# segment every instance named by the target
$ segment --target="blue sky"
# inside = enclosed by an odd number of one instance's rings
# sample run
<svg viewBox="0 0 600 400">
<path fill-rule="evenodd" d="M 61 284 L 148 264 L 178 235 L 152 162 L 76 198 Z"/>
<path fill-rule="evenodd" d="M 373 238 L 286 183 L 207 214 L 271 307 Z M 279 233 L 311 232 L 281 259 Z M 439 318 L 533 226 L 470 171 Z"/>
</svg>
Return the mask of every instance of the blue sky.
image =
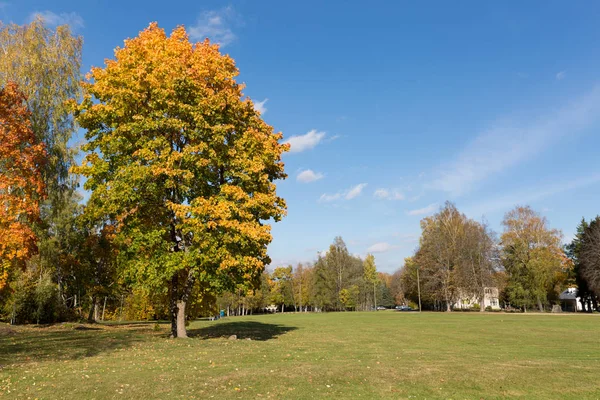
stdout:
<svg viewBox="0 0 600 400">
<path fill-rule="evenodd" d="M 486 220 L 500 233 L 503 214 L 517 204 L 528 204 L 549 218 L 550 226 L 561 229 L 569 241 L 581 216 L 589 218 L 600 212 L 600 31 L 600 3 L 591 1 L 421 2 L 219 1 L 51 1 L 11 0 L 0 2 L 0 19 L 24 24 L 36 13 L 42 13 L 49 24 L 68 23 L 84 38 L 84 72 L 113 56 L 113 49 L 155 20 L 168 31 L 183 23 L 195 40 L 209 36 L 236 60 L 248 95 L 262 106 L 264 118 L 292 143 L 292 152 L 284 156 L 289 179 L 279 184 L 279 194 L 288 201 L 288 216 L 273 228 L 274 241 L 268 250 L 275 264 L 315 260 L 318 251 L 326 249 L 336 235 L 342 235 L 352 253 L 374 252 L 379 270 L 393 272 L 412 253 L 418 241 L 420 219 L 436 211 L 445 200 L 453 201 L 469 217 Z"/>
</svg>

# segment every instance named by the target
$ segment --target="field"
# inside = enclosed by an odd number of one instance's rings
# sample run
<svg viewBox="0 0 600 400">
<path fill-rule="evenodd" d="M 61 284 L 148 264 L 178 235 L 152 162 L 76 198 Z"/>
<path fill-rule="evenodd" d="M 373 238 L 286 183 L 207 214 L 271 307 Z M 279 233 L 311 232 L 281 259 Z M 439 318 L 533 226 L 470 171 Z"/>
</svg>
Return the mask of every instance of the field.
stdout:
<svg viewBox="0 0 600 400">
<path fill-rule="evenodd" d="M 596 315 L 534 315 L 459 313 L 408 313 L 381 311 L 368 313 L 289 314 L 226 318 L 216 322 L 194 321 L 189 328 L 192 338 L 185 340 L 167 339 L 167 324 L 156 327 L 153 323 L 102 325 L 61 324 L 49 327 L 8 327 L 0 324 L 0 398 L 150 399 L 155 398 L 218 399 L 241 398 L 282 398 L 303 399 L 322 398 L 491 399 L 495 398 L 566 399 L 600 398 L 600 317 Z M 237 341 L 226 338 L 235 334 Z"/>
</svg>

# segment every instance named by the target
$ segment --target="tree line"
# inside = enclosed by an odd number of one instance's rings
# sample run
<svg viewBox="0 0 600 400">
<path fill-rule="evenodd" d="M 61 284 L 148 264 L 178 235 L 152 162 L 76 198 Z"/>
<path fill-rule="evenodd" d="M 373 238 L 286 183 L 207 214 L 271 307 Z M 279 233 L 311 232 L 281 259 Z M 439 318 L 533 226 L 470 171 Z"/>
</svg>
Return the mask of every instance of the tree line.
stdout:
<svg viewBox="0 0 600 400">
<path fill-rule="evenodd" d="M 598 297 L 600 293 L 600 216 L 590 221 L 582 220 L 572 241 L 566 245 L 562 245 L 562 232 L 549 227 L 547 219 L 527 206 L 519 206 L 506 213 L 502 223 L 503 231 L 499 237 L 485 221 L 475 221 L 459 211 L 454 204 L 447 202 L 437 213 L 421 221 L 421 235 L 414 255 L 404 260 L 404 265 L 392 274 L 376 272 L 374 255 L 368 254 L 364 259 L 350 254 L 343 240 L 339 236 L 324 255 L 319 255 L 317 262 L 277 268 L 263 274 L 260 290 L 229 292 L 218 298 L 219 307 L 235 315 L 265 310 L 270 306 L 272 311 L 334 311 L 371 310 L 377 306 L 409 305 L 416 309 L 420 301 L 425 310 L 452 311 L 464 302 L 484 312 L 486 290 L 497 289 L 499 305 L 506 310 L 521 311 L 535 310 L 543 312 L 561 304 L 559 295 L 567 288 L 576 287 L 583 311 L 591 312 L 598 309 Z"/>
<path fill-rule="evenodd" d="M 361 258 L 351 254 L 340 237 L 315 262 L 264 270 L 271 262 L 266 249 L 271 240 L 270 225 L 286 216 L 286 202 L 277 195 L 277 181 L 287 178 L 281 156 L 288 148 L 281 135 L 265 122 L 236 79 L 238 72 L 234 60 L 208 41 L 191 43 L 183 26 L 168 35 L 155 23 L 125 43 L 103 67 L 94 67 L 84 79 L 80 73 L 83 40 L 64 25 L 50 30 L 40 18 L 26 25 L 0 24 L 0 142 L 0 318 L 15 323 L 47 323 L 78 319 L 169 319 L 173 337 L 186 337 L 185 320 L 226 309 L 235 314 L 262 311 L 273 305 L 279 310 L 326 311 L 363 310 L 417 302 L 420 283 L 424 308 L 450 310 L 463 296 L 481 298 L 488 286 L 498 287 L 505 307 L 542 310 L 557 302 L 562 288 L 577 284 L 586 311 L 597 309 L 600 286 L 600 220 L 581 221 L 574 241 L 563 249 L 560 232 L 549 228 L 546 219 L 526 206 L 507 213 L 499 239 L 486 224 L 468 218 L 449 203 L 433 216 L 424 219 L 418 249 L 394 275 L 378 272 L 372 254 Z M 69 145 L 78 127 L 86 133 L 82 148 Z M 84 202 L 78 191 L 81 176 L 90 198 Z M 83 150 L 83 162 L 76 164 L 74 155 Z"/>
<path fill-rule="evenodd" d="M 313 311 L 317 312 L 330 311 L 366 311 L 375 309 L 379 306 L 388 308 L 403 302 L 399 274 L 390 275 L 376 270 L 374 255 L 367 255 L 364 260 L 358 256 L 350 254 L 346 245 L 341 237 L 337 237 L 324 254 L 320 254 L 315 263 L 299 263 L 295 268 L 291 265 L 275 267 L 272 271 L 263 272 L 260 289 L 256 290 L 247 290 L 242 287 L 235 291 L 225 293 L 217 298 L 218 310 L 226 310 L 226 314 L 242 315 L 255 312 L 278 312 L 291 311 L 300 312 Z"/>
</svg>

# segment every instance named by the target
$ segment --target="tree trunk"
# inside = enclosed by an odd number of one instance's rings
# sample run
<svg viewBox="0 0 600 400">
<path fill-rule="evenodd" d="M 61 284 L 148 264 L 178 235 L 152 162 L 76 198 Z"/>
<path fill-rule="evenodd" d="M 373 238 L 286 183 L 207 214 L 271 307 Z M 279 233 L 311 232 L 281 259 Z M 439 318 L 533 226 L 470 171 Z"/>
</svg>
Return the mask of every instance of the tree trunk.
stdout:
<svg viewBox="0 0 600 400">
<path fill-rule="evenodd" d="M 373 283 L 373 287 L 374 301 L 374 307 L 375 311 L 377 311 L 376 294 L 376 285 L 377 284 Z"/>
<path fill-rule="evenodd" d="M 178 338 L 177 320 L 178 316 L 177 293 L 177 285 L 178 281 L 176 276 L 174 276 L 171 281 L 170 308 L 171 330 L 171 338 Z"/>
<path fill-rule="evenodd" d="M 177 335 L 176 337 L 181 338 L 187 338 L 187 332 L 185 323 L 186 321 L 186 316 L 185 312 L 186 306 L 186 302 L 181 300 L 177 302 L 177 317 L 176 321 L 177 321 L 176 331 Z"/>
<path fill-rule="evenodd" d="M 537 302 L 538 308 L 540 313 L 543 313 L 544 311 L 542 303 L 540 298 L 538 296 L 537 298 Z"/>
<path fill-rule="evenodd" d="M 107 296 L 105 296 L 102 312 L 101 320 L 104 321 L 105 310 L 106 306 Z"/>
<path fill-rule="evenodd" d="M 284 311 L 284 304 L 282 304 L 281 307 L 281 313 L 285 312 Z"/>
<path fill-rule="evenodd" d="M 485 288 L 482 288 L 481 296 L 480 301 L 480 312 L 484 312 L 485 310 Z"/>
<path fill-rule="evenodd" d="M 96 301 L 96 296 L 93 296 L 92 298 L 92 302 L 90 308 L 90 310 L 88 316 L 88 323 L 93 323 L 95 322 L 94 315 L 95 317 Z"/>
</svg>

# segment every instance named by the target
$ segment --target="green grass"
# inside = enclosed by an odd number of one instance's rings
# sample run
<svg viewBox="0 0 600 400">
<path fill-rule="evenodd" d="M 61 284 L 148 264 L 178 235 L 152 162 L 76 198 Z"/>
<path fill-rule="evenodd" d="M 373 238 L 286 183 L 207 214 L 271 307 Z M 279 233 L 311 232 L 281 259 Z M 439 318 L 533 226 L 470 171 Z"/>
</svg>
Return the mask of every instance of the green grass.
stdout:
<svg viewBox="0 0 600 400">
<path fill-rule="evenodd" d="M 88 326 L 66 324 L 49 327 L 17 327 L 12 334 L 0 325 L 0 397 L 10 398 L 149 399 L 157 398 L 216 399 L 241 398 L 274 398 L 297 399 L 330 398 L 491 399 L 495 398 L 556 399 L 600 399 L 600 317 L 595 315 L 532 315 L 461 313 L 405 313 L 386 311 L 373 313 L 291 314 L 228 318 L 216 322 L 198 321 L 190 325 L 191 338 L 187 340 L 168 340 L 166 324 L 157 333 L 151 323 Z M 238 340 L 226 339 L 236 333 Z"/>
</svg>

